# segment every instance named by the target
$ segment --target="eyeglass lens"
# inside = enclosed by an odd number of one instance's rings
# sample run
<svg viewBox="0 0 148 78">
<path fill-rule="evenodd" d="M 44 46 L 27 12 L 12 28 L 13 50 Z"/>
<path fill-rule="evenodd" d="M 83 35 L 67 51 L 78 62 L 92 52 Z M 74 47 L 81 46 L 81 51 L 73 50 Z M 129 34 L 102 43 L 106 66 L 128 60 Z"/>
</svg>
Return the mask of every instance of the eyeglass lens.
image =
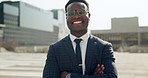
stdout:
<svg viewBox="0 0 148 78">
<path fill-rule="evenodd" d="M 87 13 L 87 11 L 82 9 L 78 9 L 80 10 L 69 11 L 66 13 L 68 17 L 69 16 L 80 15 L 86 15 Z"/>
</svg>

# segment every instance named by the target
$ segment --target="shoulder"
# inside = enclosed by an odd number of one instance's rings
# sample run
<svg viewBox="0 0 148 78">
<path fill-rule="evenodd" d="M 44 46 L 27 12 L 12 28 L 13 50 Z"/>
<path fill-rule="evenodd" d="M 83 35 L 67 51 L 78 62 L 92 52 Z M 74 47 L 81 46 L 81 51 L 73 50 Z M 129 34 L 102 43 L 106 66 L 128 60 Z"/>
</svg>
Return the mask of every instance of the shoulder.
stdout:
<svg viewBox="0 0 148 78">
<path fill-rule="evenodd" d="M 113 51 L 113 48 L 112 43 L 109 42 L 98 37 L 92 35 L 90 39 L 94 40 L 93 41 L 93 44 L 94 42 L 97 47 L 98 45 L 99 50 L 105 50 L 107 53 L 108 51 L 111 52 Z"/>
<path fill-rule="evenodd" d="M 96 42 L 101 45 L 106 45 L 110 44 L 111 46 L 111 43 L 98 37 L 93 35 L 92 36 L 91 34 L 90 39 Z"/>
<path fill-rule="evenodd" d="M 68 34 L 67 36 L 51 44 L 51 46 L 56 46 L 63 45 L 65 42 L 70 41 L 69 36 Z"/>
</svg>

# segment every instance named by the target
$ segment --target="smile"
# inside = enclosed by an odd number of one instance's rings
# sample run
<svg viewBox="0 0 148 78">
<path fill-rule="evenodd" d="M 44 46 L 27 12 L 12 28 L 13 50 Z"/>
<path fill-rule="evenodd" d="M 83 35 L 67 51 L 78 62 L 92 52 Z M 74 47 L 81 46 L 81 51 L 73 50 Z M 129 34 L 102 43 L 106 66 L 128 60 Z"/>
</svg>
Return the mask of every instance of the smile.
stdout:
<svg viewBox="0 0 148 78">
<path fill-rule="evenodd" d="M 79 24 L 83 22 L 81 21 L 77 21 L 73 22 L 73 24 Z"/>
</svg>

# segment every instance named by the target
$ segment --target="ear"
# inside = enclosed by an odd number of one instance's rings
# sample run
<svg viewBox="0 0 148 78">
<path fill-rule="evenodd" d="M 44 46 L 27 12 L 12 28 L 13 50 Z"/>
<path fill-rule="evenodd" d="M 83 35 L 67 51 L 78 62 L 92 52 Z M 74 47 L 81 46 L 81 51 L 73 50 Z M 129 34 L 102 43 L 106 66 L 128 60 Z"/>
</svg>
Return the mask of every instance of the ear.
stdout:
<svg viewBox="0 0 148 78">
<path fill-rule="evenodd" d="M 90 18 L 91 14 L 88 12 L 86 16 L 89 18 Z"/>
<path fill-rule="evenodd" d="M 67 20 L 67 15 L 66 18 Z"/>
<path fill-rule="evenodd" d="M 88 15 L 89 19 L 91 15 L 89 12 Z"/>
</svg>

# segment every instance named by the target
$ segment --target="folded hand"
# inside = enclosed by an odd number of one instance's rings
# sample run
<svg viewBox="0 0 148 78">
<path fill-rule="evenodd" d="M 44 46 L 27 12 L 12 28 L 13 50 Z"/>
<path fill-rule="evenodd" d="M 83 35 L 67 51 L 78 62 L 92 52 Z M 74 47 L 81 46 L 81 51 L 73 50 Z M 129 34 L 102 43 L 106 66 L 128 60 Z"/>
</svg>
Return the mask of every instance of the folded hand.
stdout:
<svg viewBox="0 0 148 78">
<path fill-rule="evenodd" d="M 101 65 L 99 63 L 95 70 L 94 74 L 96 75 L 97 74 L 103 74 L 104 73 L 104 69 L 105 69 L 104 65 Z"/>
<path fill-rule="evenodd" d="M 61 73 L 61 78 L 66 78 L 66 75 L 69 73 L 65 71 Z"/>
</svg>

